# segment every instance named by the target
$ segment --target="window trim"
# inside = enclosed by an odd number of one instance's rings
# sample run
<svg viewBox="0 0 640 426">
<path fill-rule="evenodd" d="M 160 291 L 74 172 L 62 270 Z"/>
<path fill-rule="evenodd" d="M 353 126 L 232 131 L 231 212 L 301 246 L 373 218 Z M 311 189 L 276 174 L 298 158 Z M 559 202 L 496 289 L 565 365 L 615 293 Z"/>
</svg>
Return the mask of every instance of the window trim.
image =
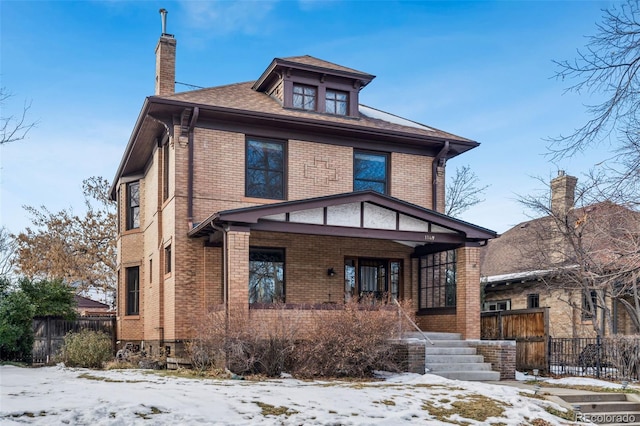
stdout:
<svg viewBox="0 0 640 426">
<path fill-rule="evenodd" d="M 136 180 L 126 184 L 126 230 L 140 229 L 140 215 L 141 211 L 140 200 L 140 181 Z M 132 198 L 131 189 L 133 186 L 137 186 L 137 204 L 132 203 Z M 135 222 L 135 218 L 136 208 L 137 210 L 137 223 Z"/>
<path fill-rule="evenodd" d="M 140 266 L 125 267 L 125 292 L 126 290 L 125 308 L 126 316 L 134 316 L 140 314 Z M 133 283 L 131 280 L 131 274 L 136 271 L 137 276 Z"/>
<path fill-rule="evenodd" d="M 267 139 L 247 136 L 245 140 L 245 197 L 254 198 L 280 200 L 287 200 L 287 170 L 288 172 L 287 164 L 288 160 L 287 149 L 288 145 L 287 141 L 271 139 Z M 249 192 L 250 188 L 249 171 L 252 170 L 262 170 L 255 168 L 250 168 L 248 159 L 249 147 L 251 142 L 263 144 L 279 144 L 282 148 L 282 168 L 279 172 L 282 176 L 280 189 L 282 193 L 282 197 L 267 196 L 263 196 L 256 194 L 252 194 Z M 274 169 L 265 169 L 266 173 L 273 172 L 278 172 Z"/>
<path fill-rule="evenodd" d="M 356 181 L 375 182 L 381 182 L 383 181 L 374 180 L 356 179 L 356 158 L 357 154 L 361 154 L 377 156 L 385 158 L 385 169 L 384 190 L 383 194 L 387 195 L 390 194 L 390 184 L 391 156 L 388 152 L 370 151 L 366 150 L 354 149 L 353 152 L 353 189 L 355 192 L 363 189 L 356 189 Z"/>
</svg>

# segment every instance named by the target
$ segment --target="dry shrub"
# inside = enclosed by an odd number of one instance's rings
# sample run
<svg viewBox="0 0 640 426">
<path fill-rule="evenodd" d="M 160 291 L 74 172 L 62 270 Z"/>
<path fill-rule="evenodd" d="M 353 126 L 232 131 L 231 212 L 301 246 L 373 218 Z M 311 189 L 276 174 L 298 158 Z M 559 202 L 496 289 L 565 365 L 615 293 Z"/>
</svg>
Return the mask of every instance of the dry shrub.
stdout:
<svg viewBox="0 0 640 426">
<path fill-rule="evenodd" d="M 615 335 L 605 339 L 604 343 L 608 348 L 608 357 L 610 361 L 618 371 L 619 375 L 627 380 L 632 379 L 638 379 L 640 371 L 640 335 Z"/>
<path fill-rule="evenodd" d="M 246 310 L 231 310 L 227 318 L 225 311 L 215 311 L 210 313 L 204 322 L 196 328 L 196 337 L 187 344 L 186 348 L 188 356 L 194 368 L 201 370 L 205 370 L 216 367 L 221 368 L 226 367 L 232 372 L 239 375 L 250 374 L 262 374 L 272 377 L 279 376 L 283 371 L 293 351 L 296 333 L 296 321 L 289 321 L 284 314 L 284 306 L 275 304 L 272 308 L 274 314 L 271 321 L 259 322 L 250 322 Z"/>
<path fill-rule="evenodd" d="M 67 366 L 71 367 L 102 368 L 104 363 L 113 359 L 113 354 L 111 337 L 101 331 L 82 330 L 76 333 L 72 332 L 66 334 L 64 338 L 64 343 L 61 349 L 60 358 Z"/>
<path fill-rule="evenodd" d="M 373 299 L 366 299 L 359 302 L 354 300 L 347 302 L 342 309 L 336 309 L 329 315 L 317 315 L 311 331 L 311 338 L 300 342 L 296 348 L 293 363 L 294 372 L 296 376 L 308 378 L 317 377 L 371 377 L 374 370 L 398 371 L 398 365 L 395 359 L 395 351 L 389 340 L 396 337 L 400 328 L 397 308 L 378 303 Z"/>
</svg>

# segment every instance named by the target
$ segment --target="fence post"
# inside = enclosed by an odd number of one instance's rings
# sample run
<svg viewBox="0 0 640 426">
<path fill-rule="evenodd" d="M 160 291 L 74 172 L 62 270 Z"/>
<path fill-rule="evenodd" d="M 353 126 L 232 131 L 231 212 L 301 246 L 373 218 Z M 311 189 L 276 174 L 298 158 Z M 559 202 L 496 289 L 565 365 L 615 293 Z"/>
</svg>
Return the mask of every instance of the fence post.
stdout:
<svg viewBox="0 0 640 426">
<path fill-rule="evenodd" d="M 601 337 L 598 333 L 596 340 L 597 349 L 596 368 L 596 378 L 600 378 L 601 361 L 602 351 L 602 346 Z"/>
<path fill-rule="evenodd" d="M 551 371 L 551 365 L 552 345 L 552 338 L 549 334 L 548 338 L 547 353 L 547 363 L 546 361 L 547 367 L 547 371 L 550 375 Z"/>
</svg>

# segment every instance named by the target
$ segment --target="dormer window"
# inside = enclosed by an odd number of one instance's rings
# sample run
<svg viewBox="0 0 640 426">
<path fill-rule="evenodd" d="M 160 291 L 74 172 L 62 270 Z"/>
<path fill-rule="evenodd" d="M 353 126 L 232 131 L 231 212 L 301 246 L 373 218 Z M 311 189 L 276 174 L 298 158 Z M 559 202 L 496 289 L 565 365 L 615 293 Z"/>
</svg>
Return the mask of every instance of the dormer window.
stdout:
<svg viewBox="0 0 640 426">
<path fill-rule="evenodd" d="M 317 88 L 310 86 L 297 84 L 293 84 L 293 107 L 296 108 L 311 111 L 316 111 Z"/>
<path fill-rule="evenodd" d="M 265 94 L 275 100 L 284 108 L 345 117 L 359 118 L 359 93 L 361 89 L 370 83 L 374 76 L 363 72 L 306 55 L 286 58 L 275 58 L 269 66 L 253 85 L 252 89 Z"/>
<path fill-rule="evenodd" d="M 325 112 L 332 114 L 341 115 L 347 115 L 348 109 L 348 93 L 341 91 L 327 89 L 325 99 Z"/>
</svg>

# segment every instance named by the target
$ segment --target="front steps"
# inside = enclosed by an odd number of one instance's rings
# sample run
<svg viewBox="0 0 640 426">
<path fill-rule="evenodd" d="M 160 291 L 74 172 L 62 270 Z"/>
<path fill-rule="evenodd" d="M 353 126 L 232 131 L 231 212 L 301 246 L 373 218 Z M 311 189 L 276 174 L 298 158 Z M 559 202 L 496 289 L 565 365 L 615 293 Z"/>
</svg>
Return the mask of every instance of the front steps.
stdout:
<svg viewBox="0 0 640 426">
<path fill-rule="evenodd" d="M 477 354 L 476 348 L 471 346 L 468 342 L 464 341 L 459 333 L 445 333 L 423 332 L 433 343 L 425 342 L 425 362 L 426 372 L 451 379 L 470 381 L 500 381 L 500 372 L 491 370 L 491 363 L 484 363 L 484 357 Z M 404 333 L 404 338 L 424 339 L 421 333 L 417 332 Z"/>
<path fill-rule="evenodd" d="M 590 421 L 596 424 L 609 425 L 640 425 L 640 398 L 630 394 L 616 393 L 592 393 L 588 394 L 560 395 L 559 398 L 570 404 L 580 421 Z"/>
</svg>

